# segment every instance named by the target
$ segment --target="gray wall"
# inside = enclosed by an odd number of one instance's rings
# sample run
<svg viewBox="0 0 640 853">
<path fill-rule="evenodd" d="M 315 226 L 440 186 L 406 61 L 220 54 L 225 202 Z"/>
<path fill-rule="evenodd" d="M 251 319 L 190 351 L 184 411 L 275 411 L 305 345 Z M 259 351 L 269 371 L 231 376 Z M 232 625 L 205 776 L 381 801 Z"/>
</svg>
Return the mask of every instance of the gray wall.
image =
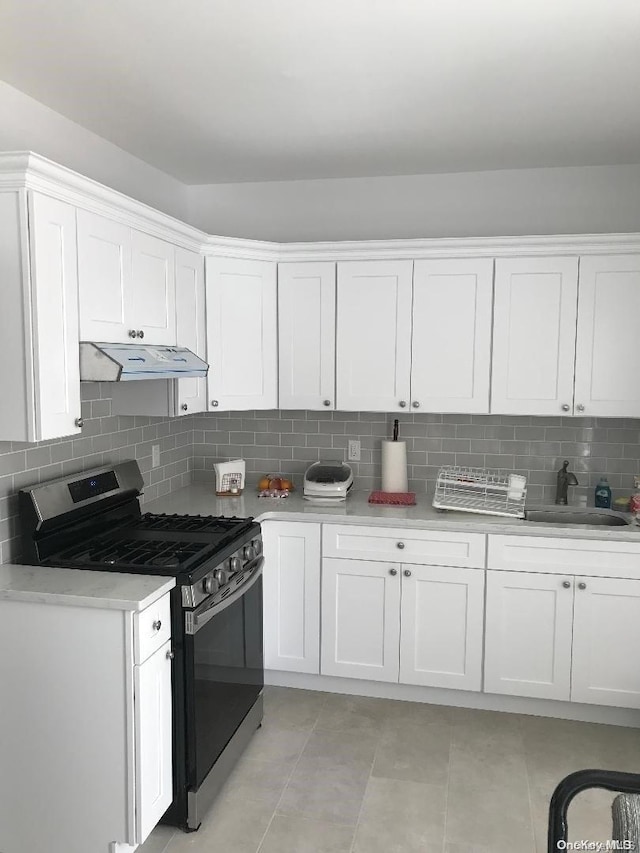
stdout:
<svg viewBox="0 0 640 853">
<path fill-rule="evenodd" d="M 191 482 L 193 416 L 172 419 L 112 416 L 109 386 L 103 383 L 82 383 L 82 415 L 86 422 L 80 436 L 33 444 L 14 442 L 0 442 L 0 563 L 13 561 L 19 557 L 17 505 L 17 493 L 20 488 L 124 459 L 136 458 L 143 472 L 145 483 L 144 502 L 166 494 Z M 160 444 L 160 467 L 151 469 L 151 445 Z"/>
<path fill-rule="evenodd" d="M 280 241 L 346 240 L 426 237 L 456 237 L 623 232 L 640 231 L 640 165 L 567 168 L 548 168 L 388 177 L 206 185 L 188 187 L 191 222 L 212 234 Z"/>
<path fill-rule="evenodd" d="M 633 475 L 640 473 L 640 420 L 449 415 L 429 414 L 397 415 L 400 422 L 400 437 L 407 441 L 410 489 L 418 493 L 432 493 L 439 467 L 447 463 L 505 469 L 525 474 L 528 478 L 528 500 L 554 502 L 556 473 L 565 458 L 579 479 L 580 487 L 570 492 L 574 496 L 584 494 L 592 505 L 595 484 L 601 475 L 607 474 L 614 496 L 633 493 Z M 369 490 L 380 487 L 380 450 L 382 438 L 390 437 L 394 414 L 302 411 L 242 412 L 194 416 L 193 481 L 208 482 L 213 480 L 213 462 L 243 457 L 247 460 L 247 480 L 253 484 L 264 474 L 281 473 L 293 477 L 297 486 L 301 485 L 303 472 L 312 461 L 320 459 L 346 459 L 347 440 L 357 438 L 361 440 L 361 463 L 352 463 L 358 488 Z"/>
<path fill-rule="evenodd" d="M 68 119 L 0 80 L 0 151 L 31 150 L 110 187 L 183 220 L 187 220 L 187 189 L 182 183 Z"/>
</svg>

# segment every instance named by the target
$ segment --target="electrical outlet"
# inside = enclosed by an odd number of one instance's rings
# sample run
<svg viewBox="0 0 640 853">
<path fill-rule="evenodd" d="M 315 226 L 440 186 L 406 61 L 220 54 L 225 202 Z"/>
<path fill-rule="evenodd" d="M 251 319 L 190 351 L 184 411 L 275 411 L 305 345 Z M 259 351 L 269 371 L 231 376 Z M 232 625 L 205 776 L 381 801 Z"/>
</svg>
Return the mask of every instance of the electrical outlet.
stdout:
<svg viewBox="0 0 640 853">
<path fill-rule="evenodd" d="M 361 455 L 361 442 L 358 440 L 348 440 L 348 461 L 360 461 Z"/>
<path fill-rule="evenodd" d="M 152 468 L 156 468 L 160 466 L 160 445 L 155 443 L 152 447 Z"/>
</svg>

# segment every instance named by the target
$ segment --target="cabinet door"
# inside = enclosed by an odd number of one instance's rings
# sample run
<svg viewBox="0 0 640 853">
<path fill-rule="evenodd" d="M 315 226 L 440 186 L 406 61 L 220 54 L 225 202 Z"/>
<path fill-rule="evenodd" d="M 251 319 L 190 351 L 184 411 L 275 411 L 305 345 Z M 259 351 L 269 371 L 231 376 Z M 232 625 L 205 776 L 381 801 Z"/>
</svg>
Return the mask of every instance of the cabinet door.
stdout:
<svg viewBox="0 0 640 853">
<path fill-rule="evenodd" d="M 31 275 L 32 325 L 34 360 L 35 434 L 31 440 L 43 440 L 78 433 L 81 429 L 75 424 L 81 413 L 80 398 L 78 318 L 78 284 L 76 242 L 76 210 L 70 205 L 37 193 L 32 193 L 29 198 Z"/>
<path fill-rule="evenodd" d="M 335 409 L 335 307 L 336 291 L 334 263 L 311 262 L 307 263 L 283 263 L 278 265 L 278 330 L 279 352 L 279 405 L 281 409 Z"/>
<path fill-rule="evenodd" d="M 322 565 L 322 621 L 321 644 L 321 674 L 343 676 L 380 681 L 397 682 L 399 674 L 400 572 L 394 564 L 360 560 L 324 559 Z"/>
<path fill-rule="evenodd" d="M 400 683 L 480 691 L 481 690 L 484 598 L 484 571 L 449 567 L 429 567 L 403 564 L 401 611 Z"/>
<path fill-rule="evenodd" d="M 136 791 L 136 839 L 139 844 L 143 843 L 173 800 L 172 781 L 172 736 L 171 661 L 169 656 L 172 641 L 168 641 L 141 665 L 134 667 L 135 747 Z"/>
<path fill-rule="evenodd" d="M 636 652 L 640 645 L 640 581 L 636 580 L 577 577 L 575 595 L 571 699 L 578 702 L 633 708 L 640 708 L 640 671 Z"/>
<path fill-rule="evenodd" d="M 543 258 L 496 259 L 495 277 L 493 346 L 491 394 L 491 412 L 505 414 L 560 415 L 573 412 L 573 394 L 577 301 L 577 258 Z"/>
<path fill-rule="evenodd" d="M 272 409 L 277 408 L 277 287 L 276 264 L 271 262 L 209 257 L 206 262 L 207 332 L 207 350 L 210 367 L 208 378 L 208 402 L 210 411 L 229 410 Z"/>
<path fill-rule="evenodd" d="M 199 254 L 181 249 L 176 249 L 175 255 L 176 267 L 176 294 L 177 344 L 188 348 L 201 358 L 206 359 L 206 333 L 204 267 L 204 258 Z M 206 378 L 188 378 L 177 380 L 177 414 L 188 414 L 207 411 Z"/>
<path fill-rule="evenodd" d="M 421 411 L 487 413 L 489 408 L 493 278 L 493 259 L 461 259 L 457 260 L 419 260 L 414 263 L 413 286 L 413 316 L 411 378 L 412 407 Z"/>
<path fill-rule="evenodd" d="M 128 342 L 132 321 L 133 294 L 131 283 L 131 228 L 103 217 L 83 210 L 77 210 L 77 241 L 79 286 L 80 340 L 119 343 Z"/>
<path fill-rule="evenodd" d="M 573 613 L 573 577 L 519 572 L 487 571 L 484 683 L 484 692 L 540 698 L 568 700 L 570 695 L 571 650 Z"/>
<path fill-rule="evenodd" d="M 312 523 L 267 521 L 262 523 L 265 559 L 263 580 L 264 602 L 264 644 L 265 668 L 319 674 L 320 612 L 320 524 Z"/>
<path fill-rule="evenodd" d="M 629 380 L 627 367 L 635 364 L 637 353 L 637 321 L 640 316 L 640 256 L 623 256 L 585 257 L 580 259 L 580 267 L 575 383 L 576 413 L 588 416 L 601 416 L 640 417 L 640 388 L 637 382 Z"/>
<path fill-rule="evenodd" d="M 337 394 L 337 408 L 341 410 L 372 411 L 409 411 L 410 401 L 412 269 L 412 261 L 392 261 L 344 262 L 338 264 L 337 321 Z"/>
<path fill-rule="evenodd" d="M 175 259 L 174 248 L 171 244 L 149 235 L 132 230 L 132 308 L 131 321 L 135 329 L 143 333 L 145 344 L 176 345 L 176 312 Z"/>
</svg>

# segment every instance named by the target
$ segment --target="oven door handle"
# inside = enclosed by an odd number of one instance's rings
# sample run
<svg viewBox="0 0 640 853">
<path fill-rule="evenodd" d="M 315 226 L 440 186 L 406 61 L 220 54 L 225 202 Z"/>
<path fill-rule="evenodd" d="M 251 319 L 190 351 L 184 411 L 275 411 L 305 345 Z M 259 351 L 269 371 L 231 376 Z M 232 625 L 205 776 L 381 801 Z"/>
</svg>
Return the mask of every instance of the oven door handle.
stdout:
<svg viewBox="0 0 640 853">
<path fill-rule="evenodd" d="M 185 633 L 192 636 L 218 614 L 241 598 L 257 581 L 261 577 L 263 572 L 264 556 L 260 556 L 247 566 L 245 570 L 253 570 L 247 581 L 222 600 L 215 603 L 207 603 L 194 611 L 185 613 Z"/>
</svg>

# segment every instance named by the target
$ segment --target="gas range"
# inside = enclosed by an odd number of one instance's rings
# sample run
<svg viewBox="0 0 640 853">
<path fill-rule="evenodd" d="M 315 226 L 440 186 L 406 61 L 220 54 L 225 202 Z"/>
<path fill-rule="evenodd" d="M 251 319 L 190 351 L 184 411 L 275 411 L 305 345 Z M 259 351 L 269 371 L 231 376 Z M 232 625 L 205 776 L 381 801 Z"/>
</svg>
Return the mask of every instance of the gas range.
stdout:
<svg viewBox="0 0 640 853">
<path fill-rule="evenodd" d="M 204 811 L 213 800 L 262 718 L 263 656 L 262 623 L 262 569 L 264 561 L 260 525 L 250 518 L 178 515 L 142 513 L 139 500 L 144 482 L 136 461 L 129 461 L 21 490 L 19 500 L 24 563 L 103 571 L 175 576 L 177 584 L 171 595 L 172 644 L 176 653 L 173 662 L 174 802 L 167 813 L 167 821 L 188 830 L 197 830 Z"/>
</svg>

